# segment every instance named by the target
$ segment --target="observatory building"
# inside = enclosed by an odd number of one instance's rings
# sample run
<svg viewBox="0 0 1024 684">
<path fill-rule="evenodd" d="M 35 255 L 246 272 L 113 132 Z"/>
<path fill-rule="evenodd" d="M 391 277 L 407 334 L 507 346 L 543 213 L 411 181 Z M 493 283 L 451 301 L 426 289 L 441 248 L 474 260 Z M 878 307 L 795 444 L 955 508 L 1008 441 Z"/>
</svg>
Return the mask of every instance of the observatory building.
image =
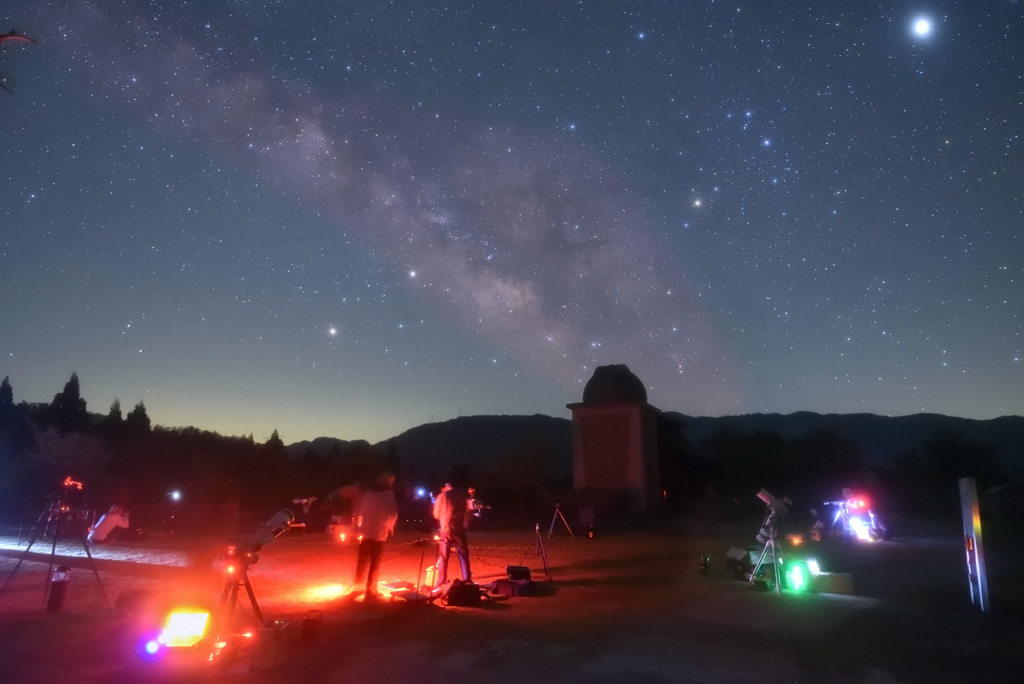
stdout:
<svg viewBox="0 0 1024 684">
<path fill-rule="evenodd" d="M 584 389 L 582 402 L 566 405 L 572 413 L 573 447 L 573 489 L 601 508 L 624 509 L 632 513 L 646 513 L 658 510 L 660 503 L 659 461 L 659 410 L 647 403 L 647 394 L 643 383 L 625 365 L 598 366 Z"/>
</svg>

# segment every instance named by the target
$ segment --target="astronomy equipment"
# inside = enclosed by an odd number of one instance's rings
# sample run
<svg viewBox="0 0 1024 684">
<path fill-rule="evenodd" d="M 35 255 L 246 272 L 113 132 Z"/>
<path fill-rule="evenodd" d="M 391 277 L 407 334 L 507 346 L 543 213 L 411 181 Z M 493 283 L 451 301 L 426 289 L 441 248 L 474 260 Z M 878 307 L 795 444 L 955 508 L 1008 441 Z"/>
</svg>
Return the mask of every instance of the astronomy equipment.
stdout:
<svg viewBox="0 0 1024 684">
<path fill-rule="evenodd" d="M 783 561 L 780 547 L 777 541 L 778 527 L 783 521 L 788 511 L 788 505 L 792 503 L 786 498 L 778 499 L 762 488 L 756 496 L 766 504 L 765 516 L 760 529 L 756 536 L 756 540 L 764 545 L 758 560 L 748 579 L 748 583 L 752 585 L 760 579 L 759 574 L 769 552 L 771 553 L 771 561 L 774 581 L 776 592 L 781 596 L 781 568 Z"/>
<path fill-rule="evenodd" d="M 282 509 L 265 523 L 253 534 L 227 547 L 224 558 L 224 567 L 227 577 L 220 601 L 218 612 L 221 620 L 229 617 L 236 604 L 239 587 L 244 587 L 249 598 L 255 616 L 259 624 L 263 622 L 262 614 L 259 608 L 247 574 L 250 566 L 258 562 L 258 551 L 289 529 L 294 517 L 293 513 L 287 509 Z"/>
<path fill-rule="evenodd" d="M 484 511 L 491 510 L 491 506 L 486 504 L 477 497 L 475 488 L 471 487 L 468 490 L 467 508 L 473 517 L 480 518 Z"/>
<path fill-rule="evenodd" d="M 836 507 L 832 522 L 832 536 L 838 538 L 860 541 L 867 541 L 888 540 L 889 532 L 877 517 L 871 508 L 869 499 L 865 496 L 859 494 L 855 495 L 849 488 L 843 488 L 844 499 L 824 502 L 824 505 Z"/>
<path fill-rule="evenodd" d="M 112 505 L 109 511 L 101 516 L 99 520 L 90 529 L 87 536 L 87 541 L 94 543 L 101 543 L 108 540 L 108 538 L 115 529 L 127 529 L 130 525 L 129 519 L 130 511 L 126 511 L 120 506 L 116 505 Z"/>
<path fill-rule="evenodd" d="M 240 588 L 244 588 L 257 623 L 262 627 L 264 619 L 248 576 L 248 568 L 258 562 L 260 550 L 290 528 L 295 516 L 289 509 L 282 509 L 250 535 L 227 546 L 219 565 L 226 578 L 215 611 L 193 607 L 180 607 L 167 613 L 162 632 L 150 638 L 143 640 L 138 650 L 139 656 L 147 660 L 156 660 L 170 652 L 181 652 L 193 656 L 201 656 L 209 662 L 219 659 L 232 638 L 245 635 L 233 633 L 233 618 Z"/>
<path fill-rule="evenodd" d="M 562 513 L 560 508 L 560 504 L 556 502 L 554 513 L 549 528 L 548 535 L 549 539 L 551 537 L 557 520 L 561 520 L 565 527 L 571 537 L 574 537 L 571 527 Z"/>
<path fill-rule="evenodd" d="M 519 564 L 520 568 L 532 548 L 533 552 L 542 558 L 546 576 L 549 582 L 552 581 L 552 577 L 542 536 L 540 532 L 539 523 L 535 524 L 535 532 L 533 541 L 524 554 L 523 559 Z M 558 511 L 556 506 L 556 512 Z"/>
<path fill-rule="evenodd" d="M 53 579 L 57 542 L 69 530 L 73 530 L 81 543 L 106 604 L 110 603 L 92 557 L 81 522 L 81 516 L 71 502 L 71 493 L 83 490 L 83 483 L 68 476 L 61 484 L 61 488 L 41 513 L 28 537 L 28 545 L 9 575 L 0 592 L 1 596 L 22 563 L 28 556 L 34 544 L 41 538 L 51 538 L 51 546 L 43 600 L 50 609 L 49 595 L 54 586 L 58 586 L 61 592 L 66 586 L 66 577 L 63 583 L 59 584 Z M 64 595 L 60 595 L 60 605 Z"/>
</svg>

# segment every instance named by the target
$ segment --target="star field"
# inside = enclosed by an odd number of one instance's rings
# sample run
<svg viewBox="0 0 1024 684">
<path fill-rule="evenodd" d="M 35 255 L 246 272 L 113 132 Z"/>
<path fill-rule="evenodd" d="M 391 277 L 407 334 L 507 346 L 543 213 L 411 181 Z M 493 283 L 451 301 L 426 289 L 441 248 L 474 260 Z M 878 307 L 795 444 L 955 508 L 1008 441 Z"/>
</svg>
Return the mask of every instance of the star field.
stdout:
<svg viewBox="0 0 1024 684">
<path fill-rule="evenodd" d="M 695 415 L 809 411 L 901 415 L 924 411 L 975 418 L 1024 413 L 1022 125 L 1024 121 L 1024 23 L 1018 3 L 929 2 L 855 6 L 805 3 L 631 3 L 226 2 L 203 8 L 156 2 L 59 2 L 16 0 L 0 20 L 37 40 L 37 45 L 0 44 L 0 65 L 14 92 L 0 92 L 0 374 L 9 375 L 17 401 L 49 401 L 75 371 L 91 411 L 144 401 L 153 423 L 267 437 L 276 428 L 286 442 L 326 435 L 376 441 L 429 421 L 474 414 L 545 414 L 565 417 L 597 365 L 624 363 L 645 382 L 653 406 Z"/>
</svg>

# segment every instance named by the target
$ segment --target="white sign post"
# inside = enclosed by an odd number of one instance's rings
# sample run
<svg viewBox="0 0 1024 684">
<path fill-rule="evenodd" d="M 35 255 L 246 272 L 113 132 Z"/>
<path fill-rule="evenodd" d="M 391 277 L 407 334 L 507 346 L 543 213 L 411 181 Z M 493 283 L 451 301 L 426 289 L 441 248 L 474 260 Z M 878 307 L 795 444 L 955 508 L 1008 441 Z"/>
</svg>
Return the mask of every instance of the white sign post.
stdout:
<svg viewBox="0 0 1024 684">
<path fill-rule="evenodd" d="M 959 478 L 959 485 L 964 533 L 964 539 L 971 601 L 983 611 L 989 610 L 989 600 L 982 540 L 980 513 L 975 478 Z"/>
</svg>

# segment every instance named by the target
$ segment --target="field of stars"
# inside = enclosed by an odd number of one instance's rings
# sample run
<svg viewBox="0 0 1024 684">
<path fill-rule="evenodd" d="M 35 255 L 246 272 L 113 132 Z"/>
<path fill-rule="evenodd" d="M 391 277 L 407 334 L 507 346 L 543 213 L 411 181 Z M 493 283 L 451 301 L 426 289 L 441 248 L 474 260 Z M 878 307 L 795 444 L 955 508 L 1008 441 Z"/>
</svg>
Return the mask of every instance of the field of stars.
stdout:
<svg viewBox="0 0 1024 684">
<path fill-rule="evenodd" d="M 153 422 L 265 439 L 275 428 L 287 443 L 326 435 L 377 442 L 427 422 L 480 414 L 543 414 L 566 418 L 597 365 L 625 364 L 643 381 L 653 407 L 698 416 L 804 411 L 898 415 L 926 412 L 981 419 L 1024 414 L 1024 191 L 1024 16 L 1018 2 L 513 2 L 355 1 L 167 3 L 156 0 L 11 0 L 0 13 L 0 34 L 32 37 L 0 44 L 0 377 L 9 376 L 16 401 L 48 402 L 76 372 L 90 412 L 143 401 Z"/>
</svg>

